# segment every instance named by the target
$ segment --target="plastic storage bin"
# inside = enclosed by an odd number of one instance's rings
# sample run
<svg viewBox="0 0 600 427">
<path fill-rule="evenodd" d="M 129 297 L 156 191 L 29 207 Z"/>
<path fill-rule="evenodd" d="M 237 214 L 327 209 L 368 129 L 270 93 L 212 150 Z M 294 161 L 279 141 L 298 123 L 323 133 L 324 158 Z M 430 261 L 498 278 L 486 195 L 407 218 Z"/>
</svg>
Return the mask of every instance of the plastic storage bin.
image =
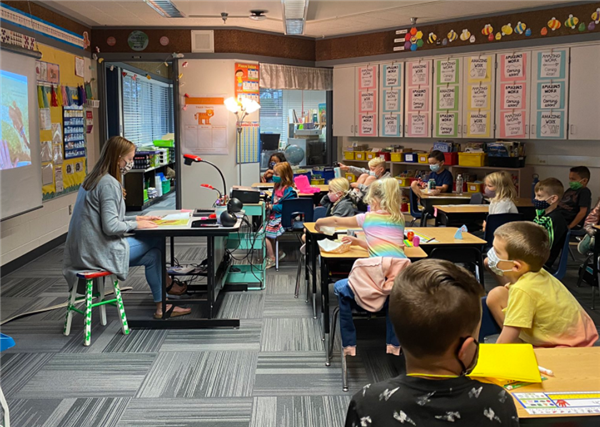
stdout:
<svg viewBox="0 0 600 427">
<path fill-rule="evenodd" d="M 163 195 L 168 193 L 171 189 L 171 181 L 169 180 L 166 180 L 162 181 L 162 191 Z"/>
<path fill-rule="evenodd" d="M 355 160 L 366 160 L 366 152 L 364 151 L 356 151 L 354 152 L 355 158 Z"/>
<path fill-rule="evenodd" d="M 413 163 L 417 163 L 418 161 L 418 157 L 417 153 L 405 153 L 404 158 L 404 162 Z"/>
<path fill-rule="evenodd" d="M 406 187 L 410 186 L 411 178 L 409 177 L 396 177 L 396 178 L 398 181 L 400 186 L 405 187 Z"/>
<path fill-rule="evenodd" d="M 477 193 L 482 192 L 483 185 L 481 184 L 483 183 L 467 182 L 467 192 L 470 193 Z"/>
<path fill-rule="evenodd" d="M 370 151 L 366 152 L 366 160 L 371 160 L 379 156 L 379 153 L 377 152 L 373 152 Z"/>
<path fill-rule="evenodd" d="M 392 162 L 402 162 L 404 161 L 403 158 L 404 153 L 400 153 L 392 152 L 394 153 L 390 153 L 390 158 Z"/>
<path fill-rule="evenodd" d="M 460 166 L 475 167 L 480 167 L 485 166 L 486 159 L 487 155 L 484 153 L 471 153 L 461 152 L 458 153 L 459 159 L 458 163 Z"/>
<path fill-rule="evenodd" d="M 428 160 L 429 156 L 428 153 L 419 153 L 418 156 L 418 163 L 424 164 L 428 164 L 429 163 Z"/>
<path fill-rule="evenodd" d="M 353 151 L 345 151 L 344 154 L 344 159 L 347 160 L 354 160 L 355 158 L 355 152 Z"/>
<path fill-rule="evenodd" d="M 391 153 L 387 152 L 380 152 L 377 157 L 383 158 L 386 161 L 390 161 L 391 159 Z"/>
<path fill-rule="evenodd" d="M 458 153 L 456 152 L 453 152 L 449 153 L 444 153 L 444 161 L 445 165 L 449 166 L 458 164 Z"/>
<path fill-rule="evenodd" d="M 312 178 L 310 182 L 311 185 L 324 185 L 325 183 L 325 179 L 321 178 Z"/>
<path fill-rule="evenodd" d="M 526 158 L 525 156 L 519 157 L 498 157 L 488 156 L 488 164 L 489 166 L 505 168 L 521 168 L 525 166 Z"/>
<path fill-rule="evenodd" d="M 357 179 L 355 175 L 350 173 L 346 174 L 345 176 L 348 180 L 351 183 L 356 181 Z"/>
</svg>

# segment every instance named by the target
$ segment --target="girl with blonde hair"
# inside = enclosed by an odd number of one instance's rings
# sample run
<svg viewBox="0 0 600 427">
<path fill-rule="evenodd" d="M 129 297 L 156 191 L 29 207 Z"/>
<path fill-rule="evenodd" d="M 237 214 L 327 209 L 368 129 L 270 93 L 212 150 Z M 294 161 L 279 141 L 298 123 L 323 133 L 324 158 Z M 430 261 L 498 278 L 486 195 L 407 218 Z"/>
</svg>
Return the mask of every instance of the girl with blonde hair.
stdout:
<svg viewBox="0 0 600 427">
<path fill-rule="evenodd" d="M 125 237 L 126 233 L 130 233 L 137 229 L 157 228 L 155 221 L 161 217 L 143 216 L 125 216 L 124 190 L 121 183 L 122 176 L 133 168 L 136 145 L 122 137 L 116 136 L 111 138 L 104 144 L 98 161 L 79 189 L 70 224 L 64 252 L 63 274 L 67 280 L 70 290 L 78 284 L 77 271 L 104 270 L 112 273 L 120 280 L 126 280 L 130 266 L 145 266 L 145 274 L 156 305 L 155 318 L 162 318 L 162 242 L 158 239 L 130 237 Z M 186 285 L 172 284 L 168 278 L 167 288 L 170 294 L 179 295 L 185 292 Z M 182 316 L 191 312 L 190 308 L 174 307 L 170 317 Z"/>
<path fill-rule="evenodd" d="M 320 205 L 326 208 L 327 212 L 325 216 L 339 216 L 344 217 L 353 216 L 355 213 L 353 203 L 348 194 L 350 189 L 350 184 L 346 178 L 337 178 L 329 181 L 329 192 L 320 200 Z"/>
<path fill-rule="evenodd" d="M 486 176 L 484 180 L 485 184 L 484 194 L 490 201 L 489 214 L 518 213 L 518 210 L 515 204 L 517 196 L 517 192 L 510 173 L 503 171 L 498 172 L 494 172 Z"/>
</svg>

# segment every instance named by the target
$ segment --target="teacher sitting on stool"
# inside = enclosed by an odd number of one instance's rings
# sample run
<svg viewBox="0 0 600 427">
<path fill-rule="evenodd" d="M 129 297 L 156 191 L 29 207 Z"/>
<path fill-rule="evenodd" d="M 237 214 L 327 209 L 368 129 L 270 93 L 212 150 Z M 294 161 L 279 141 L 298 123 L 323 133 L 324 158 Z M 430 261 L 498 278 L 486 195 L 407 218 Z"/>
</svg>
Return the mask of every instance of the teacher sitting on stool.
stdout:
<svg viewBox="0 0 600 427">
<path fill-rule="evenodd" d="M 160 217 L 137 216 L 125 217 L 125 210 L 124 190 L 121 184 L 121 177 L 133 168 L 136 147 L 133 143 L 119 136 L 111 137 L 105 144 L 97 163 L 90 174 L 86 177 L 79 190 L 68 232 L 64 254 L 63 272 L 70 289 L 78 285 L 77 271 L 103 270 L 113 273 L 120 280 L 125 280 L 130 266 L 145 266 L 145 275 L 156 304 L 155 318 L 162 318 L 162 308 L 161 239 L 125 237 L 125 234 L 137 229 L 153 228 L 158 226 L 152 221 Z M 192 310 L 188 308 L 174 307 L 171 317 L 189 314 Z M 187 288 L 173 283 L 169 293 L 173 295 L 183 294 Z M 171 286 L 170 279 L 167 285 Z"/>
</svg>

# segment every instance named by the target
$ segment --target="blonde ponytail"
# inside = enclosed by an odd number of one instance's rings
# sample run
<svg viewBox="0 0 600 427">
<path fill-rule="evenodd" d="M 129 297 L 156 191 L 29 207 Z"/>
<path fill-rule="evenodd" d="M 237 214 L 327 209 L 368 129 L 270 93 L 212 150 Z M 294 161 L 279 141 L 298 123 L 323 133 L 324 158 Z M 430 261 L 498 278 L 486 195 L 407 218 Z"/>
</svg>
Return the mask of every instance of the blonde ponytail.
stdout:
<svg viewBox="0 0 600 427">
<path fill-rule="evenodd" d="M 398 181 L 394 178 L 385 178 L 374 181 L 369 187 L 368 193 L 365 198 L 365 203 L 369 204 L 374 200 L 378 200 L 381 209 L 389 213 L 393 221 L 404 225 L 404 217 L 401 211 L 401 194 Z"/>
</svg>

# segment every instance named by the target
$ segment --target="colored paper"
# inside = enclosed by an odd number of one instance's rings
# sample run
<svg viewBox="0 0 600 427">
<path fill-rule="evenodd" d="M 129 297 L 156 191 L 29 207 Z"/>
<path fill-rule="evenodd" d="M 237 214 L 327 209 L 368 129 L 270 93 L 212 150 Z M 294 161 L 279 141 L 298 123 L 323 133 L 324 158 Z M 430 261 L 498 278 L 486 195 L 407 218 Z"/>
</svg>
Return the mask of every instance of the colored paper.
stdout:
<svg viewBox="0 0 600 427">
<path fill-rule="evenodd" d="M 452 112 L 441 112 L 436 115 L 437 120 L 436 125 L 436 137 L 457 137 L 458 127 L 457 123 L 458 121 L 458 113 Z"/>
<path fill-rule="evenodd" d="M 459 68 L 459 59 L 454 59 L 450 60 L 437 60 L 437 84 L 458 84 Z"/>
<path fill-rule="evenodd" d="M 367 67 L 358 67 L 358 71 L 359 87 L 360 90 L 371 89 L 376 89 L 377 85 L 376 76 L 376 66 L 369 66 Z"/>
<path fill-rule="evenodd" d="M 401 77 L 401 64 L 384 64 L 383 67 L 383 87 L 400 87 L 402 84 Z"/>
<path fill-rule="evenodd" d="M 375 136 L 377 133 L 377 114 L 359 114 L 359 136 Z"/>
<path fill-rule="evenodd" d="M 538 52 L 538 79 L 565 79 L 566 55 L 566 51 L 562 50 L 554 50 L 556 51 Z"/>
<path fill-rule="evenodd" d="M 400 112 L 401 108 L 400 98 L 401 92 L 397 90 L 388 89 L 383 91 L 383 112 Z"/>
<path fill-rule="evenodd" d="M 479 82 L 491 82 L 492 72 L 492 61 L 490 56 L 484 56 L 480 57 L 472 57 L 468 59 L 468 80 L 470 83 Z"/>
<path fill-rule="evenodd" d="M 526 137 L 525 117 L 525 113 L 524 109 L 519 111 L 506 111 L 500 113 L 500 138 L 522 138 Z"/>
<path fill-rule="evenodd" d="M 234 91 L 236 99 L 239 101 L 244 98 L 250 99 L 260 103 L 259 73 L 260 65 L 257 63 L 235 63 L 235 73 L 234 77 L 235 81 Z"/>
<path fill-rule="evenodd" d="M 490 115 L 489 111 L 483 111 L 479 112 L 469 112 L 467 115 L 467 136 L 487 137 L 491 136 Z"/>
<path fill-rule="evenodd" d="M 429 121 L 427 113 L 409 113 L 407 118 L 408 126 L 407 136 L 412 137 L 427 137 L 429 134 Z"/>
<path fill-rule="evenodd" d="M 519 81 L 526 80 L 526 75 L 527 53 L 515 53 L 511 54 L 500 55 L 501 81 Z"/>
<path fill-rule="evenodd" d="M 410 86 L 429 85 L 429 76 L 430 72 L 429 67 L 429 61 L 423 62 L 409 62 L 408 65 L 409 69 L 408 73 L 410 81 Z"/>
<path fill-rule="evenodd" d="M 408 110 L 413 111 L 425 111 L 429 110 L 429 102 L 430 96 L 429 87 L 419 87 L 417 88 L 410 88 L 407 90 L 409 99 Z"/>
<path fill-rule="evenodd" d="M 556 82 L 542 82 L 538 83 L 538 103 L 537 105 L 538 109 L 563 109 L 565 104 L 565 83 L 561 80 Z"/>
<path fill-rule="evenodd" d="M 486 85 L 474 86 L 469 86 L 469 109 L 480 109 L 489 110 L 491 104 L 490 85 Z"/>
<path fill-rule="evenodd" d="M 526 109 L 526 83 L 516 83 L 514 84 L 502 84 L 500 92 L 501 100 L 501 109 Z"/>
<path fill-rule="evenodd" d="M 400 136 L 401 125 L 400 120 L 400 115 L 396 114 L 391 115 L 382 115 L 382 128 L 380 134 L 382 136 Z"/>
<path fill-rule="evenodd" d="M 537 138 L 542 139 L 551 138 L 560 139 L 564 139 L 564 112 L 560 111 L 537 111 L 537 125 L 536 134 Z"/>
<path fill-rule="evenodd" d="M 472 372 L 469 376 L 473 378 L 489 378 L 505 380 L 523 381 L 533 383 L 541 383 L 542 381 L 538 366 L 537 360 L 531 344 L 479 344 L 479 355 L 477 364 Z"/>
<path fill-rule="evenodd" d="M 437 110 L 458 110 L 458 86 L 442 86 L 437 88 Z"/>
<path fill-rule="evenodd" d="M 578 391 L 544 393 L 540 392 L 529 393 L 521 392 L 512 394 L 530 415 L 565 415 L 569 414 L 579 416 L 587 414 L 591 414 L 600 415 L 600 391 Z"/>
<path fill-rule="evenodd" d="M 366 90 L 364 91 L 359 91 L 360 109 L 359 111 L 362 113 L 370 112 L 374 112 L 376 109 L 377 90 Z"/>
<path fill-rule="evenodd" d="M 240 164 L 245 163 L 258 163 L 260 160 L 260 140 L 259 133 L 260 127 L 258 122 L 244 122 L 242 125 L 242 131 L 239 135 L 236 141 L 236 163 Z"/>
</svg>

